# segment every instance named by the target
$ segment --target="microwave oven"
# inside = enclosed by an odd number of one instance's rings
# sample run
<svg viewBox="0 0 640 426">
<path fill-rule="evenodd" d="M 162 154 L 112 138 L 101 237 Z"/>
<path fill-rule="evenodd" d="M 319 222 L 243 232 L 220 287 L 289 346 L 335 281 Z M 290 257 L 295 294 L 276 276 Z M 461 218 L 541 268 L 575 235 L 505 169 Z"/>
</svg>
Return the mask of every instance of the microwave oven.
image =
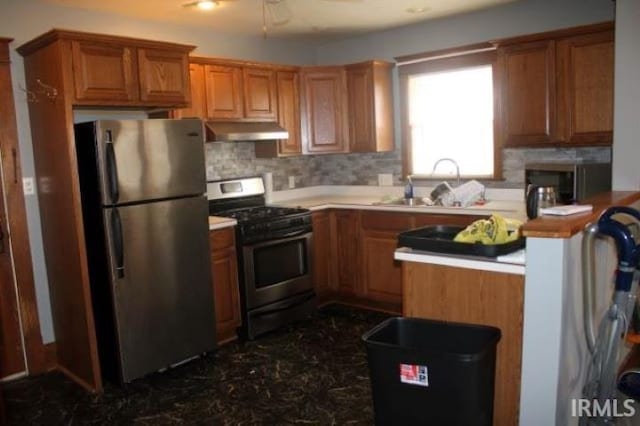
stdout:
<svg viewBox="0 0 640 426">
<path fill-rule="evenodd" d="M 530 185 L 541 186 L 550 186 L 555 188 L 558 204 L 571 204 L 582 201 L 591 196 L 599 193 L 611 190 L 611 163 L 580 163 L 573 162 L 569 163 L 545 163 L 525 164 L 525 192 Z"/>
</svg>

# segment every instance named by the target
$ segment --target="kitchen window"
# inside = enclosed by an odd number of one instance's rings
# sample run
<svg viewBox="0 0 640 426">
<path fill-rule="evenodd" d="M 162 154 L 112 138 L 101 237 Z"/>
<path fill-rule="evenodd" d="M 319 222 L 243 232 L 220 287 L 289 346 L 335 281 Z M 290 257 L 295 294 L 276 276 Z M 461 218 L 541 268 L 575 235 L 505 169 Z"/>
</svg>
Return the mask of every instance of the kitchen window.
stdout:
<svg viewBox="0 0 640 426">
<path fill-rule="evenodd" d="M 496 51 L 489 45 L 481 44 L 458 49 L 398 58 L 401 81 L 403 136 L 403 156 L 404 174 L 420 177 L 430 177 L 437 159 L 451 158 L 458 164 L 461 176 L 479 178 L 501 178 L 501 153 L 497 145 L 496 124 L 495 77 Z M 449 177 L 455 173 L 455 168 L 449 161 L 438 166 L 434 177 Z"/>
</svg>

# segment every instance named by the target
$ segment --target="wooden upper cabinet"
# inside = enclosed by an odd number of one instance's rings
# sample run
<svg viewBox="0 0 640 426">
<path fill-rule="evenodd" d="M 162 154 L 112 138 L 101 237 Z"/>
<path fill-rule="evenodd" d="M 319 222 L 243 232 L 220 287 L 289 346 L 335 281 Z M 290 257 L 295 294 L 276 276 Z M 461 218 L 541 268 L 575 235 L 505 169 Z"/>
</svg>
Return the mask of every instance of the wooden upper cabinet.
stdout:
<svg viewBox="0 0 640 426">
<path fill-rule="evenodd" d="M 214 120 L 236 120 L 251 119 L 269 121 L 278 119 L 277 90 L 276 73 L 273 69 L 241 66 L 234 63 L 227 64 L 221 60 L 209 60 L 208 64 L 206 58 L 201 58 L 196 62 L 190 66 L 202 67 L 203 79 L 202 83 L 198 80 L 192 82 L 191 91 L 194 101 L 204 101 L 204 107 L 197 109 L 192 103 L 192 109 L 187 111 L 194 113 L 198 113 L 200 118 Z M 184 115 L 183 111 L 173 115 Z M 195 70 L 192 75 L 199 72 Z"/>
<path fill-rule="evenodd" d="M 282 155 L 291 155 L 300 154 L 302 150 L 300 122 L 300 111 L 299 76 L 297 72 L 292 72 L 278 71 L 277 76 L 278 110 L 278 123 L 287 130 L 289 134 L 288 139 L 279 141 L 279 153 Z"/>
<path fill-rule="evenodd" d="M 560 40 L 557 45 L 559 126 L 566 142 L 574 144 L 608 144 L 612 143 L 613 123 L 614 63 L 614 31 L 609 31 L 580 35 Z"/>
<path fill-rule="evenodd" d="M 190 83 L 191 107 L 189 108 L 185 108 L 172 111 L 172 118 L 203 118 L 207 116 L 207 106 L 205 92 L 205 65 L 192 63 L 189 66 Z"/>
<path fill-rule="evenodd" d="M 151 48 L 141 48 L 137 49 L 138 66 L 140 90 L 140 98 L 143 102 L 187 104 L 190 102 L 190 90 L 188 52 Z"/>
<path fill-rule="evenodd" d="M 379 61 L 371 61 L 363 63 L 346 66 L 348 96 L 349 152 L 370 152 L 391 151 L 395 148 L 393 140 L 394 134 L 391 64 Z"/>
<path fill-rule="evenodd" d="M 315 67 L 304 69 L 301 73 L 303 124 L 303 151 L 307 153 L 332 153 L 347 152 L 348 142 L 346 120 L 346 75 L 343 67 Z"/>
<path fill-rule="evenodd" d="M 509 46 L 499 49 L 498 60 L 501 85 L 502 137 L 504 144 L 508 146 L 533 145 L 555 143 L 557 136 L 555 128 L 556 124 L 555 58 L 555 42 L 551 40 L 544 40 Z"/>
<path fill-rule="evenodd" d="M 243 118 L 243 107 L 242 68 L 233 66 L 209 65 L 205 65 L 205 79 L 207 110 L 207 118 L 212 119 L 239 119 Z"/>
<path fill-rule="evenodd" d="M 74 92 L 75 99 L 80 102 L 93 101 L 108 101 L 129 103 L 138 99 L 138 85 L 134 54 L 136 50 L 128 46 L 91 41 L 71 41 L 71 46 Z"/>
<path fill-rule="evenodd" d="M 69 83 L 73 90 L 67 90 L 70 102 L 74 105 L 142 107 L 152 106 L 161 107 L 186 106 L 190 101 L 188 55 L 193 46 L 105 35 L 59 30 L 52 30 L 29 43 L 25 49 L 30 50 L 41 48 L 49 43 L 58 42 L 60 47 L 59 52 L 65 84 Z"/>
<path fill-rule="evenodd" d="M 277 90 L 276 73 L 273 69 L 259 68 L 251 68 L 245 67 L 243 70 L 244 117 L 257 119 L 274 120 L 278 120 L 277 109 L 278 109 L 276 92 Z"/>
<path fill-rule="evenodd" d="M 612 144 L 613 122 L 614 57 L 614 31 L 612 23 L 603 23 L 498 41 L 498 76 L 500 99 L 500 117 L 502 142 L 507 146 L 594 145 L 608 145 Z"/>
<path fill-rule="evenodd" d="M 276 81 L 277 107 L 278 115 L 277 120 L 280 125 L 288 131 L 288 139 L 284 139 L 276 141 L 262 141 L 255 146 L 255 157 L 262 158 L 282 157 L 302 154 L 301 127 L 300 100 L 300 92 L 299 73 L 296 71 L 288 71 L 278 70 L 276 73 Z"/>
</svg>

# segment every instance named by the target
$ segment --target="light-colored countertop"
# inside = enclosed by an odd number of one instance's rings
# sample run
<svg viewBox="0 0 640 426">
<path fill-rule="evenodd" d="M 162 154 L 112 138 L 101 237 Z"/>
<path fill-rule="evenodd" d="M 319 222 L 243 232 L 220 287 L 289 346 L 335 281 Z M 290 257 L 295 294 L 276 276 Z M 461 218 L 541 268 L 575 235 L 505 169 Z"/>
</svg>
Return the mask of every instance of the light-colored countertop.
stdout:
<svg viewBox="0 0 640 426">
<path fill-rule="evenodd" d="M 289 199 L 273 203 L 280 206 L 305 208 L 315 211 L 326 209 L 354 209 L 399 212 L 445 214 L 485 216 L 495 212 L 507 217 L 523 220 L 524 212 L 524 203 L 517 201 L 490 201 L 483 205 L 472 206 L 464 208 L 456 207 L 426 206 L 410 206 L 379 204 L 381 197 L 373 196 L 333 195 L 322 195 L 310 197 Z"/>
<path fill-rule="evenodd" d="M 221 229 L 234 226 L 238 223 L 236 220 L 231 218 L 215 216 L 209 216 L 209 229 L 214 230 Z"/>
<path fill-rule="evenodd" d="M 455 255 L 415 250 L 405 247 L 401 247 L 396 250 L 394 256 L 395 260 L 441 265 L 469 269 L 506 273 L 520 275 L 525 275 L 525 258 L 524 250 L 520 250 L 511 254 L 495 258 Z"/>
</svg>

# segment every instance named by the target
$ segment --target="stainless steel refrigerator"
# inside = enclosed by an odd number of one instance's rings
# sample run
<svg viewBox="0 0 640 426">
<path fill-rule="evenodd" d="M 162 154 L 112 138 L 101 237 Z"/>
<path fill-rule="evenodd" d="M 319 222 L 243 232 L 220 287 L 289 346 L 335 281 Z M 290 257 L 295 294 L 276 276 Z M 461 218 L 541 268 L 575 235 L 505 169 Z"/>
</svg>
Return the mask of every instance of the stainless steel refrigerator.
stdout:
<svg viewBox="0 0 640 426">
<path fill-rule="evenodd" d="M 208 231 L 208 212 L 202 123 L 198 120 L 103 120 L 74 125 L 86 243 L 99 352 L 104 377 L 117 382 L 126 382 L 215 349 L 215 320 Z"/>
</svg>

